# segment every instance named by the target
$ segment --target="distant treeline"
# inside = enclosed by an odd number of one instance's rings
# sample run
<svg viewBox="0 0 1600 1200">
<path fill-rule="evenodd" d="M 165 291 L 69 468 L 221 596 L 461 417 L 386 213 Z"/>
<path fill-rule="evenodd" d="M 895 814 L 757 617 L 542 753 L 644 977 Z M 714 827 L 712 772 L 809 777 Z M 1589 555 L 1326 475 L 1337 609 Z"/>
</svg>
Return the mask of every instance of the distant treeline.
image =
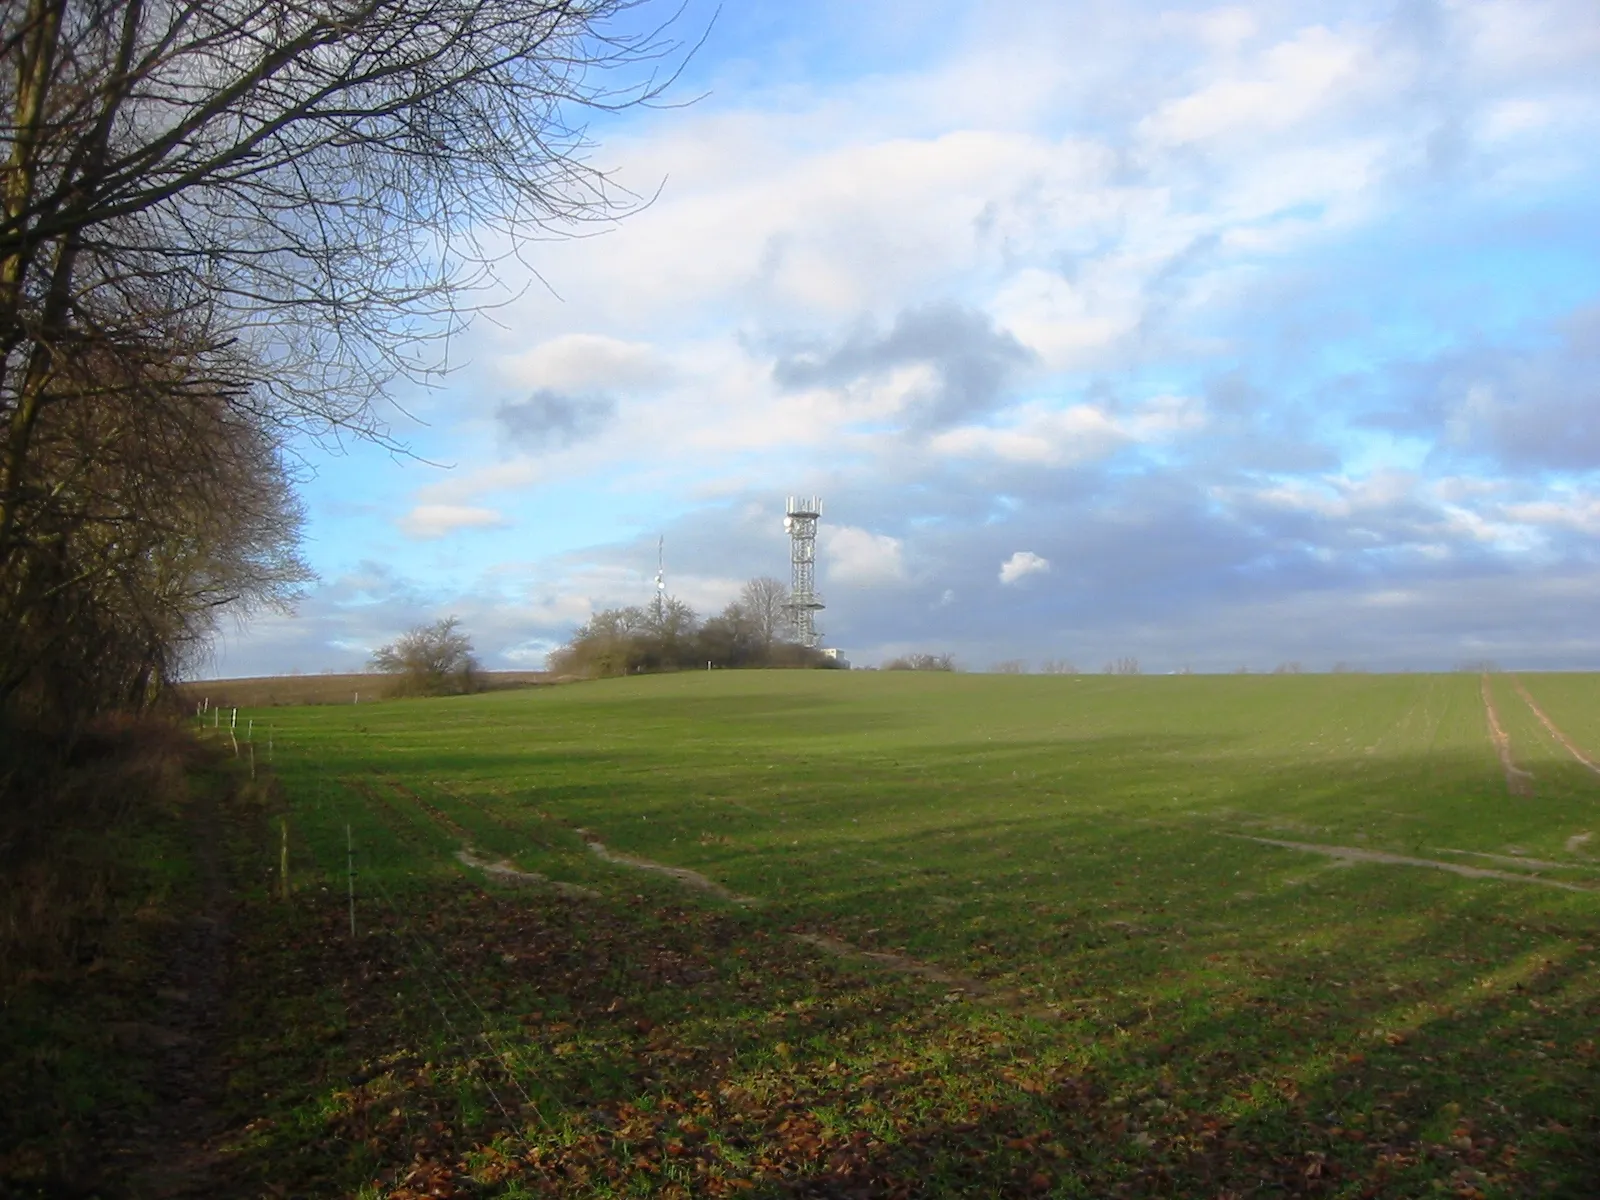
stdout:
<svg viewBox="0 0 1600 1200">
<path fill-rule="evenodd" d="M 607 609 L 595 614 L 565 645 L 550 655 L 549 668 L 555 675 L 575 675 L 593 678 L 686 669 L 780 667 L 791 668 L 835 667 L 834 659 L 791 641 L 785 604 L 789 589 L 779 580 L 762 576 L 745 583 L 739 597 L 716 616 L 702 620 L 686 602 L 663 595 L 655 605 Z"/>
</svg>

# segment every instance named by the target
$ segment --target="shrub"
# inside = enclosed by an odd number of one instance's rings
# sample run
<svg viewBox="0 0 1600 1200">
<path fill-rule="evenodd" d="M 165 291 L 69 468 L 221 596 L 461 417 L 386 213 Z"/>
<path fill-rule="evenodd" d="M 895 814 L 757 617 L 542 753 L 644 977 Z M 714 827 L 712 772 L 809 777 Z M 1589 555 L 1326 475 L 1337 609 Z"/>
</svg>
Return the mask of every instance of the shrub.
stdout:
<svg viewBox="0 0 1600 1200">
<path fill-rule="evenodd" d="M 398 695 L 439 695 L 460 694 L 479 690 L 481 669 L 469 637 L 460 631 L 458 618 L 451 616 L 428 625 L 416 626 L 371 655 L 370 666 L 375 671 L 395 677 L 394 693 Z"/>
</svg>

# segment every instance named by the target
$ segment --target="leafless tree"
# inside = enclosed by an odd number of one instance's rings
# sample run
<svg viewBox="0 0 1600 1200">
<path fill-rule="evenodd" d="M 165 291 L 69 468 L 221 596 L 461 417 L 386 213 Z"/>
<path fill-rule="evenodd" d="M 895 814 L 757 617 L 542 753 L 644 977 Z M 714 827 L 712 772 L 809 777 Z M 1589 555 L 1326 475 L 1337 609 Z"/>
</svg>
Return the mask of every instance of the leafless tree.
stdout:
<svg viewBox="0 0 1600 1200">
<path fill-rule="evenodd" d="M 764 648 L 770 648 L 774 642 L 785 640 L 789 632 L 789 617 L 785 607 L 789 597 L 789 587 L 780 580 L 770 576 L 759 576 L 746 582 L 741 589 L 737 603 L 754 631 L 755 636 Z"/>
<path fill-rule="evenodd" d="M 1102 667 L 1102 674 L 1115 675 L 1138 675 L 1142 673 L 1138 658 L 1125 656 L 1108 662 Z"/>
<path fill-rule="evenodd" d="M 69 730 L 76 717 L 101 708 L 147 704 L 177 668 L 200 654 L 220 612 L 283 604 L 308 573 L 295 552 L 301 514 L 273 438 L 220 397 L 188 384 L 181 352 L 167 355 L 165 385 L 124 393 L 118 358 L 86 351 L 60 372 L 58 383 L 83 393 L 76 403 L 47 406 L 35 434 L 34 457 L 53 486 L 31 505 L 27 570 L 0 574 L 0 610 L 14 619 L 0 623 L 0 703 L 15 716 Z"/>
<path fill-rule="evenodd" d="M 93 453 L 61 458 L 61 439 L 71 433 L 116 448 L 153 403 L 172 416 L 188 402 L 212 413 L 219 405 L 273 457 L 288 435 L 389 437 L 378 399 L 396 377 L 428 381 L 443 363 L 443 342 L 491 292 L 495 264 L 538 240 L 613 219 L 637 203 L 589 161 L 582 113 L 650 101 L 661 94 L 681 49 L 666 29 L 625 32 L 620 23 L 637 0 L 0 0 L 0 628 L 37 627 L 68 592 L 84 605 L 107 598 L 83 589 L 109 579 L 102 565 L 74 556 L 96 544 L 121 563 L 139 542 L 126 517 L 71 500 Z M 28 675 L 38 641 L 0 638 L 0 686 Z M 205 438 L 184 442 L 186 422 L 177 416 L 161 426 L 178 457 L 193 465 L 209 451 Z M 167 525 L 173 551 L 189 533 Z"/>
<path fill-rule="evenodd" d="M 1281 675 L 1290 674 L 1297 675 L 1303 673 L 1303 667 L 1301 663 L 1296 661 L 1285 661 L 1278 664 L 1274 669 L 1273 673 Z"/>
<path fill-rule="evenodd" d="M 1047 659 L 1042 662 L 1040 668 L 1041 674 L 1059 675 L 1057 674 L 1074 675 L 1081 673 L 1076 665 L 1067 660 L 1057 659 Z"/>
<path fill-rule="evenodd" d="M 459 620 L 452 616 L 414 627 L 373 653 L 369 666 L 375 671 L 395 677 L 395 690 L 400 694 L 423 695 L 457 694 L 476 690 L 481 670 L 469 637 L 461 630 Z"/>
<path fill-rule="evenodd" d="M 999 662 L 990 667 L 991 673 L 1010 675 L 1019 675 L 1027 673 L 1027 665 L 1025 661 L 1020 659 L 1012 659 Z"/>
<path fill-rule="evenodd" d="M 938 654 L 925 652 L 918 652 L 893 658 L 883 663 L 880 669 L 887 671 L 922 671 L 953 672 L 956 668 L 953 656 L 947 653 Z"/>
</svg>

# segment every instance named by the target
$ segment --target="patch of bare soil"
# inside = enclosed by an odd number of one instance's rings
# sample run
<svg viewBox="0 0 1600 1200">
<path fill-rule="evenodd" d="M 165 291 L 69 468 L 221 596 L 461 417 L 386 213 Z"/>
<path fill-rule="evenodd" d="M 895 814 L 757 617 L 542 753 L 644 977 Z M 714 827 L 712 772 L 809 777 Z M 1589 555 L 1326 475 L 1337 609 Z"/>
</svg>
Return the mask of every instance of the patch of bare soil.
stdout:
<svg viewBox="0 0 1600 1200">
<path fill-rule="evenodd" d="M 1486 878 L 1580 892 L 1597 892 L 1600 888 L 1532 875 L 1400 855 L 1362 848 L 1314 844 L 1236 834 L 1230 835 L 1254 842 L 1307 852 L 1347 861 L 1430 868 L 1473 878 Z"/>
<path fill-rule="evenodd" d="M 577 829 L 591 853 L 602 860 L 612 864 L 665 875 L 689 887 L 708 893 L 737 904 L 752 905 L 760 903 L 757 898 L 738 895 L 720 884 L 690 869 L 670 866 L 639 857 L 613 852 L 593 834 L 583 829 Z"/>
<path fill-rule="evenodd" d="M 456 852 L 455 858 L 465 865 L 508 883 L 534 885 L 547 887 L 562 895 L 577 898 L 595 898 L 599 896 L 598 892 L 582 886 L 555 880 L 537 872 L 525 871 L 504 859 L 492 860 L 479 857 L 471 846 L 466 846 Z"/>
<path fill-rule="evenodd" d="M 1508 790 L 1513 796 L 1528 797 L 1533 796 L 1533 776 L 1528 772 L 1516 766 L 1512 757 L 1510 740 L 1500 723 L 1491 692 L 1488 674 L 1481 677 L 1481 692 L 1491 739 L 1495 746 L 1505 774 Z"/>
<path fill-rule="evenodd" d="M 1586 854 L 1584 848 L 1592 837 L 1592 832 L 1584 832 L 1568 837 L 1565 842 L 1565 849 L 1571 854 Z"/>
<path fill-rule="evenodd" d="M 1578 762 L 1593 773 L 1600 775 L 1600 766 L 1585 756 L 1563 732 L 1540 708 L 1519 680 L 1513 682 L 1519 695 L 1556 741 L 1560 743 Z"/>
</svg>

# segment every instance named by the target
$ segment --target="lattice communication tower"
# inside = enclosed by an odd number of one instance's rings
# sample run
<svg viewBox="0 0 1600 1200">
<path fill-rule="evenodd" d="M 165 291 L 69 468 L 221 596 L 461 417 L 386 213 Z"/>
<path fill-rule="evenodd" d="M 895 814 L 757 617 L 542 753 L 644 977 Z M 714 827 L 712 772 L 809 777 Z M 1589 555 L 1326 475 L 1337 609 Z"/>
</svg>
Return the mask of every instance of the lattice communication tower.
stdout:
<svg viewBox="0 0 1600 1200">
<path fill-rule="evenodd" d="M 814 574 L 816 530 L 822 510 L 821 498 L 788 496 L 784 526 L 791 539 L 792 585 L 790 598 L 785 608 L 789 615 L 795 641 L 811 649 L 820 648 L 821 638 L 815 626 L 815 614 L 825 607 L 815 588 Z"/>
</svg>

